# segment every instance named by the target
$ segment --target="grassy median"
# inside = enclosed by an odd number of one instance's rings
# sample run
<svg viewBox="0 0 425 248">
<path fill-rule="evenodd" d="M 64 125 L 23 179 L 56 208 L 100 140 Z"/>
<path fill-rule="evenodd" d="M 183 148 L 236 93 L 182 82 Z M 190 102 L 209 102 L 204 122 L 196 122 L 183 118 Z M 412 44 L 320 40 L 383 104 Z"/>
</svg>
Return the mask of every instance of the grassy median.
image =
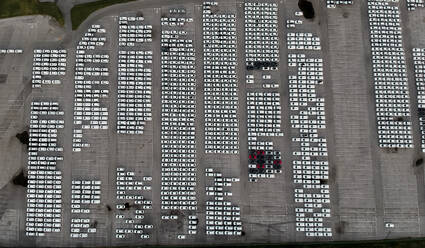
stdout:
<svg viewBox="0 0 425 248">
<path fill-rule="evenodd" d="M 72 26 L 73 30 L 77 29 L 82 22 L 92 13 L 99 9 L 107 7 L 111 5 L 122 3 L 130 2 L 136 0 L 102 0 L 94 2 L 93 2 L 76 5 L 71 9 L 71 14 Z"/>
<path fill-rule="evenodd" d="M 63 26 L 64 24 L 64 20 L 63 16 L 61 12 L 55 3 L 41 3 L 37 0 L 0 0 L 0 18 L 6 18 L 19 16 L 32 15 L 47 15 L 52 17 L 57 20 L 58 23 Z"/>
</svg>

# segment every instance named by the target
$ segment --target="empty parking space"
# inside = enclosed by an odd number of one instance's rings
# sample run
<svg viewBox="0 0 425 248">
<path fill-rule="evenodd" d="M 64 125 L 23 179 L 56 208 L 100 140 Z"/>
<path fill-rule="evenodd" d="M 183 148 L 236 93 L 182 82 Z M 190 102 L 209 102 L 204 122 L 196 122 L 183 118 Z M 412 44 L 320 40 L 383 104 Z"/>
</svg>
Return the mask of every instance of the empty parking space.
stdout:
<svg viewBox="0 0 425 248">
<path fill-rule="evenodd" d="M 370 119 L 369 114 L 373 109 L 372 101 L 367 93 L 372 86 L 368 77 L 369 67 L 365 66 L 366 57 L 358 55 L 366 52 L 367 48 L 363 41 L 362 30 L 362 24 L 367 20 L 362 20 L 361 3 L 356 3 L 347 7 L 333 9 L 328 12 L 328 32 L 329 54 L 328 61 L 331 65 L 330 72 L 331 86 L 334 104 L 333 109 L 335 147 L 328 147 L 334 151 L 335 157 L 336 176 L 335 180 L 338 188 L 337 195 L 340 219 L 334 233 L 346 239 L 361 237 L 372 237 L 376 235 L 376 228 L 377 222 L 375 216 L 379 214 L 379 200 L 377 194 L 382 195 L 381 191 L 374 192 L 379 189 L 380 175 L 374 172 L 374 166 L 377 162 L 373 142 L 376 138 L 369 133 L 376 133 L 370 123 L 375 123 L 375 119 Z M 344 17 L 343 13 L 347 13 Z"/>
</svg>

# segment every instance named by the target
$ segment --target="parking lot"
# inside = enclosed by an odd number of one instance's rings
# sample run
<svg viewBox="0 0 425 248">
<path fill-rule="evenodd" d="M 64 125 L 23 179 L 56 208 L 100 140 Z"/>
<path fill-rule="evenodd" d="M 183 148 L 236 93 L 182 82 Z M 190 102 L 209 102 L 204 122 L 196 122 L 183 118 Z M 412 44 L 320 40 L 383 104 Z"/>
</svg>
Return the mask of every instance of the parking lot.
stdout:
<svg viewBox="0 0 425 248">
<path fill-rule="evenodd" d="M 295 1 L 216 1 L 202 2 L 185 0 L 177 4 L 168 0 L 147 0 L 114 7 L 86 23 L 73 33 L 71 42 L 62 42 L 63 32 L 43 17 L 24 17 L 0 21 L 0 31 L 13 33 L 0 39 L 0 154 L 3 158 L 0 180 L 0 233 L 0 245 L 73 247 L 90 246 L 217 244 L 240 243 L 316 241 L 413 237 L 425 235 L 425 204 L 424 165 L 415 162 L 423 156 L 425 122 L 423 114 L 423 72 L 425 41 L 423 22 L 425 10 L 420 3 L 370 1 L 313 1 L 316 17 L 312 20 L 304 18 Z M 27 188 L 15 185 L 10 180 L 23 169 L 29 180 Z M 13 136 L 25 130 L 29 131 L 30 142 L 28 149 Z M 380 24 L 391 21 L 394 28 L 390 30 Z"/>
</svg>

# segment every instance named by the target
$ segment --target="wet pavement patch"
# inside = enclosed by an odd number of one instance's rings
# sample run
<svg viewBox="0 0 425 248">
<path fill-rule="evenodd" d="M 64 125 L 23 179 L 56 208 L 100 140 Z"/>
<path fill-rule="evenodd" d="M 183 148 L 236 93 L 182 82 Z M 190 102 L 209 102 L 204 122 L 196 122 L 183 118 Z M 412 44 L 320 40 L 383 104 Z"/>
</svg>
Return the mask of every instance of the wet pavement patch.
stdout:
<svg viewBox="0 0 425 248">
<path fill-rule="evenodd" d="M 0 84 L 5 83 L 6 83 L 8 76 L 7 74 L 0 74 Z"/>
<path fill-rule="evenodd" d="M 27 131 L 24 131 L 24 132 L 16 134 L 16 138 L 23 144 L 28 146 L 29 144 L 29 135 Z"/>
<path fill-rule="evenodd" d="M 315 17 L 315 13 L 314 8 L 311 2 L 307 0 L 299 0 L 298 5 L 298 6 L 303 13 L 303 16 L 307 19 L 313 19 Z"/>
<path fill-rule="evenodd" d="M 16 176 L 12 179 L 13 184 L 16 185 L 26 187 L 28 186 L 28 177 L 24 175 L 24 171 L 22 169 L 21 172 Z"/>
</svg>

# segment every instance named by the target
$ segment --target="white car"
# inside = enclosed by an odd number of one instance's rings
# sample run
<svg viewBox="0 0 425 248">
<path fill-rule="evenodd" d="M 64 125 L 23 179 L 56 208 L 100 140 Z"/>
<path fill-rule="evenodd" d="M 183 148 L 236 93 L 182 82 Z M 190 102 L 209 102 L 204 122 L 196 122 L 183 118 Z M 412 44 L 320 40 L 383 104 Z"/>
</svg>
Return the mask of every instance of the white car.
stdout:
<svg viewBox="0 0 425 248">
<path fill-rule="evenodd" d="M 393 228 L 396 226 L 392 223 L 385 223 L 385 227 L 388 228 Z"/>
</svg>

